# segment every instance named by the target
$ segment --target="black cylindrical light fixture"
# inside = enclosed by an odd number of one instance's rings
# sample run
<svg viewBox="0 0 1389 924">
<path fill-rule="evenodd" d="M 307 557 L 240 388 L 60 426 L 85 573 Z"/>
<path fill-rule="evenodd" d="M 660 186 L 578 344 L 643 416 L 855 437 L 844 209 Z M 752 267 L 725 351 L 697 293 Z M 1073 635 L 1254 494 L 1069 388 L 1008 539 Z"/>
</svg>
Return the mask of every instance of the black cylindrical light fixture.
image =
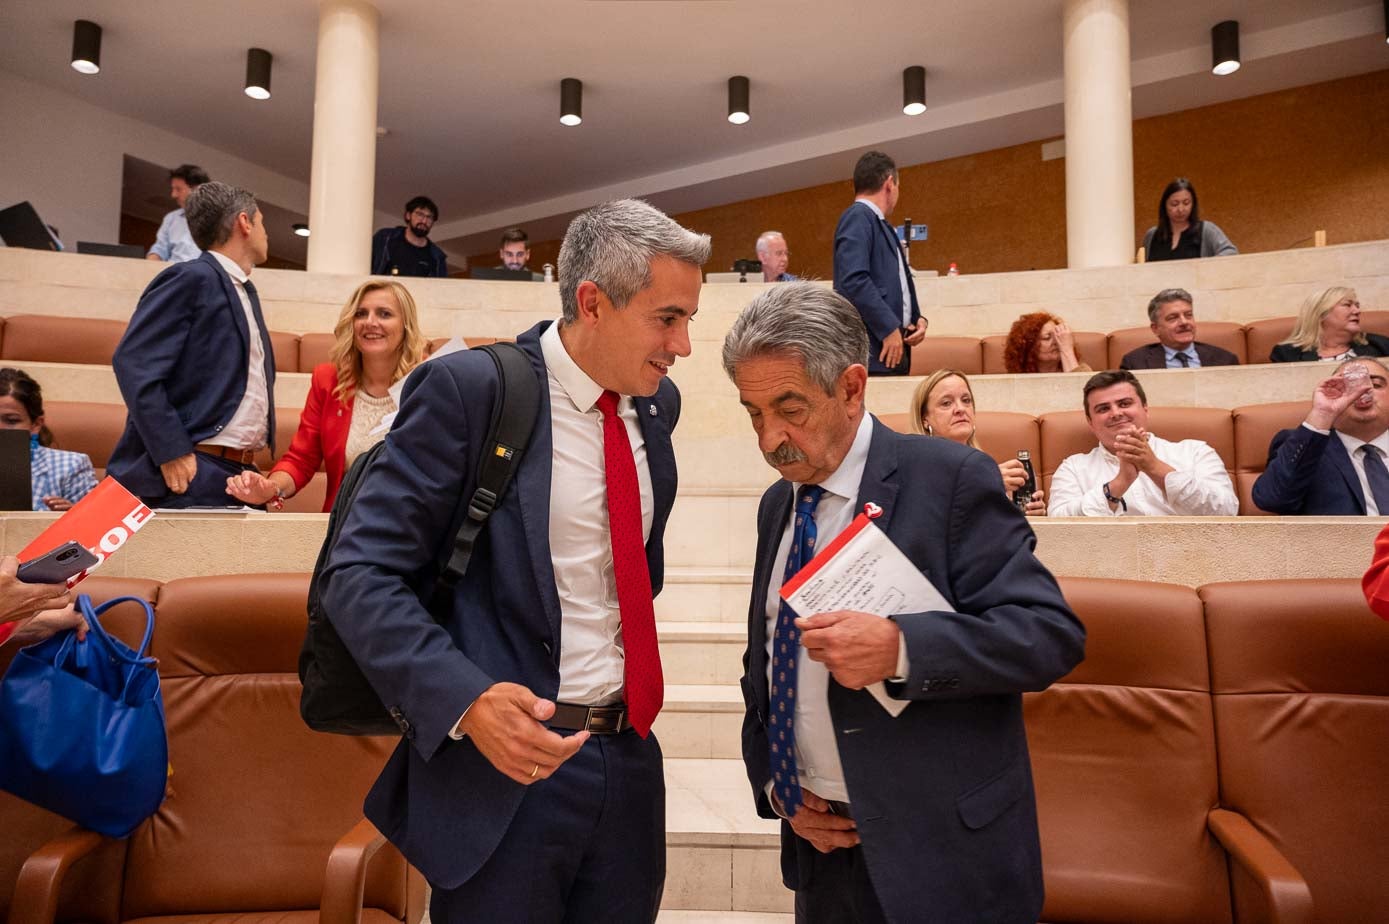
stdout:
<svg viewBox="0 0 1389 924">
<path fill-rule="evenodd" d="M 306 238 L 310 236 L 310 229 L 308 225 L 303 223 L 292 223 L 292 230 L 295 235 Z"/>
<path fill-rule="evenodd" d="M 750 119 L 750 82 L 747 76 L 733 76 L 728 79 L 728 113 L 727 118 L 730 123 L 737 125 L 746 124 Z"/>
<path fill-rule="evenodd" d="M 247 54 L 246 79 L 244 91 L 247 96 L 257 100 L 269 99 L 271 95 L 270 88 L 271 84 L 272 54 L 263 48 L 250 48 Z"/>
<path fill-rule="evenodd" d="M 925 66 L 911 66 L 904 69 L 903 74 L 903 113 L 910 116 L 920 115 L 926 111 L 925 74 Z"/>
<path fill-rule="evenodd" d="M 1211 31 L 1212 51 L 1212 74 L 1223 76 L 1234 73 L 1241 67 L 1239 44 L 1239 26 L 1236 20 L 1226 20 L 1212 27 Z"/>
<path fill-rule="evenodd" d="M 100 73 L 100 52 L 102 32 L 101 27 L 95 23 L 87 20 L 76 20 L 74 26 L 74 31 L 71 62 L 72 68 L 80 73 L 90 75 Z"/>
<path fill-rule="evenodd" d="M 574 78 L 563 78 L 561 82 L 561 123 L 567 126 L 576 126 L 582 123 L 582 82 Z"/>
<path fill-rule="evenodd" d="M 1384 0 L 1385 16 L 1385 37 L 1386 43 L 1389 43 L 1389 0 Z"/>
</svg>

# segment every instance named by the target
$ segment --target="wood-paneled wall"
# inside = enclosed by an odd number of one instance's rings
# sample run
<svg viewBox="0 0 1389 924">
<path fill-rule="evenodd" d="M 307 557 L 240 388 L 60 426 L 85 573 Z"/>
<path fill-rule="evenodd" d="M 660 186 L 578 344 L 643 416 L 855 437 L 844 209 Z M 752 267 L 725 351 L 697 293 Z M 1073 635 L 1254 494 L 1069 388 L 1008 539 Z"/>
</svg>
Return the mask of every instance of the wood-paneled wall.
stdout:
<svg viewBox="0 0 1389 924">
<path fill-rule="evenodd" d="M 1309 246 L 1315 230 L 1326 229 L 1329 244 L 1389 238 L 1389 69 L 1377 72 L 1139 120 L 1134 123 L 1135 209 L 1134 250 L 1155 220 L 1161 189 L 1175 176 L 1187 176 L 1197 186 L 1203 215 L 1219 224 L 1242 251 L 1255 252 Z M 902 196 L 893 218 L 930 225 L 930 241 L 912 246 L 912 265 L 944 273 L 953 261 L 964 274 L 1066 267 L 1064 159 L 1041 160 L 1042 140 L 942 161 L 901 167 Z M 793 273 L 827 279 L 832 276 L 832 236 L 839 214 L 853 199 L 848 177 L 841 181 L 676 215 L 684 225 L 712 235 L 714 246 L 706 271 L 727 271 L 735 259 L 754 257 L 755 238 L 764 230 L 777 229 L 787 237 Z M 532 242 L 532 268 L 556 261 L 559 241 Z M 495 250 L 468 258 L 470 265 L 497 265 Z"/>
</svg>

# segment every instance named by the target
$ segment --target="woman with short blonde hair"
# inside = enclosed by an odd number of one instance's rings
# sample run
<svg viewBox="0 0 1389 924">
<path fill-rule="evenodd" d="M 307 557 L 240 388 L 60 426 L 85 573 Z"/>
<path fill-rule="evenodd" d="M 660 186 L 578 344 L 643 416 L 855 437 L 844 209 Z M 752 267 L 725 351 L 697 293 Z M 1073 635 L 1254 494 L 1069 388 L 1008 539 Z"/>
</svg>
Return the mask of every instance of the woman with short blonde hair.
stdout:
<svg viewBox="0 0 1389 924">
<path fill-rule="evenodd" d="M 1389 338 L 1361 330 L 1361 306 L 1354 289 L 1336 286 L 1311 294 L 1303 303 L 1290 336 L 1275 346 L 1270 355 L 1271 362 L 1314 361 L 1342 361 L 1357 357 L 1389 357 Z"/>
</svg>

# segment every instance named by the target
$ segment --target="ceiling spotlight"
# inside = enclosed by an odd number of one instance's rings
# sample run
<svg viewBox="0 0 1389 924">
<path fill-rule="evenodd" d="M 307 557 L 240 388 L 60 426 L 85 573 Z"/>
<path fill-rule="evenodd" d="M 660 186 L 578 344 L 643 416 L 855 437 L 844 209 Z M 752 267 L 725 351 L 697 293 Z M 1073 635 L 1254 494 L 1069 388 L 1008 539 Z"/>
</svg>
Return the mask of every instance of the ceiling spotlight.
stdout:
<svg viewBox="0 0 1389 924">
<path fill-rule="evenodd" d="M 1221 76 L 1232 74 L 1241 67 L 1239 47 L 1239 26 L 1237 21 L 1226 20 L 1212 27 L 1211 32 L 1213 64 L 1211 73 Z"/>
<path fill-rule="evenodd" d="M 1385 37 L 1386 43 L 1389 43 L 1389 0 L 1384 0 L 1385 16 Z"/>
<path fill-rule="evenodd" d="M 926 111 L 925 72 L 924 66 L 911 66 L 904 69 L 903 74 L 903 113 L 910 116 L 920 115 Z"/>
<path fill-rule="evenodd" d="M 257 100 L 265 100 L 271 97 L 270 87 L 272 63 L 272 56 L 270 52 L 260 48 L 250 48 L 247 54 L 246 79 L 244 91 L 247 96 Z"/>
<path fill-rule="evenodd" d="M 82 74 L 92 75 L 100 72 L 100 51 L 102 31 L 100 26 L 88 20 L 76 20 L 74 26 L 74 31 L 71 62 L 72 68 Z"/>
<path fill-rule="evenodd" d="M 567 126 L 576 126 L 582 123 L 582 82 L 574 78 L 564 78 L 561 82 L 561 123 Z"/>
<path fill-rule="evenodd" d="M 292 232 L 301 237 L 308 238 L 310 235 L 310 229 L 308 225 L 303 223 L 296 223 L 292 224 Z"/>
<path fill-rule="evenodd" d="M 750 119 L 750 82 L 747 76 L 733 76 L 728 79 L 728 113 L 727 118 L 730 123 L 740 125 L 747 123 Z"/>
</svg>

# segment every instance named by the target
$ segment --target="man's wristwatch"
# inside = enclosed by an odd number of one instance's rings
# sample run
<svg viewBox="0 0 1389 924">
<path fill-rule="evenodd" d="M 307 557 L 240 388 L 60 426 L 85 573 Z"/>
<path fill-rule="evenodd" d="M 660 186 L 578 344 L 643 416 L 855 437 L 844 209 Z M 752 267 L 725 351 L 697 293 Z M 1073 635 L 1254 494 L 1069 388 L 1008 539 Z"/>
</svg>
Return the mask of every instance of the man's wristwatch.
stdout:
<svg viewBox="0 0 1389 924">
<path fill-rule="evenodd" d="M 1102 485 L 1102 490 L 1105 498 L 1111 504 L 1117 504 L 1126 512 L 1127 506 L 1125 501 L 1122 496 L 1116 496 L 1111 493 L 1110 488 L 1110 484 L 1107 482 Z"/>
</svg>

